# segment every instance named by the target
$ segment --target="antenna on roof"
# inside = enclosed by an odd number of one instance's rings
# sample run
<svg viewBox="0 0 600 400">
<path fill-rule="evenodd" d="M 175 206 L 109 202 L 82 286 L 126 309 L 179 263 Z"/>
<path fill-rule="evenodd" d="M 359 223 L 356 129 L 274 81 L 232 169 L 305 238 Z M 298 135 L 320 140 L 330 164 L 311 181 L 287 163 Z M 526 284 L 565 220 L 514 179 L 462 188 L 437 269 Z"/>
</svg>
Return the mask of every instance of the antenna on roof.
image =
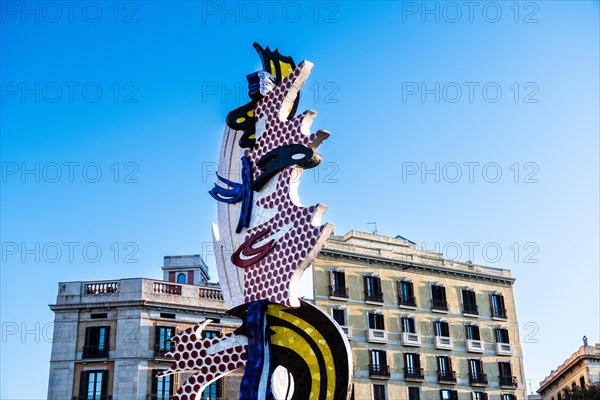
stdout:
<svg viewBox="0 0 600 400">
<path fill-rule="evenodd" d="M 366 224 L 370 225 L 374 225 L 374 229 L 372 233 L 375 234 L 377 234 L 377 223 L 375 222 L 370 222 Z"/>
</svg>

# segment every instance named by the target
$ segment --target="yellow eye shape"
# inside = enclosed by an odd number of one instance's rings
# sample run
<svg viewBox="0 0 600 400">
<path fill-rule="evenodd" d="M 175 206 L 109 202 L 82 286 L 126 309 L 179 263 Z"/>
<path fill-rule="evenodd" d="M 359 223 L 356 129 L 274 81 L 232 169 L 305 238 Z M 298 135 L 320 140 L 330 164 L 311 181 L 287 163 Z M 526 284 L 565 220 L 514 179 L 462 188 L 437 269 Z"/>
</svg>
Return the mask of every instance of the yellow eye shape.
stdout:
<svg viewBox="0 0 600 400">
<path fill-rule="evenodd" d="M 255 134 L 253 134 L 249 136 L 249 139 L 255 139 Z"/>
<path fill-rule="evenodd" d="M 236 123 L 241 123 L 245 121 L 246 119 L 245 117 L 241 117 L 236 119 Z"/>
<path fill-rule="evenodd" d="M 254 110 L 251 110 L 247 112 L 247 115 L 252 118 L 253 116 L 254 118 Z"/>
</svg>

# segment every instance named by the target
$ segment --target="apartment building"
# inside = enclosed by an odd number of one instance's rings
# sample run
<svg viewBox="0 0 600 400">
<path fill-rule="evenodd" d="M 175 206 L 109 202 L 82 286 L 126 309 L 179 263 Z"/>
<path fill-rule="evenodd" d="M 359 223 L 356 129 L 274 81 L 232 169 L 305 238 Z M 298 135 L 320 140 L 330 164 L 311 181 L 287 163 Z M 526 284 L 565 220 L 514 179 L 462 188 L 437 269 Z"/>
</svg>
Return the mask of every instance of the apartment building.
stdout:
<svg viewBox="0 0 600 400">
<path fill-rule="evenodd" d="M 395 238 L 353 231 L 341 236 L 331 236 L 313 265 L 313 287 L 315 304 L 333 316 L 347 334 L 352 347 L 354 364 L 354 399 L 397 400 L 526 400 L 526 390 L 518 326 L 513 294 L 514 281 L 509 270 L 444 259 L 440 254 L 420 250 L 415 244 L 400 237 Z"/>
<path fill-rule="evenodd" d="M 568 358 L 555 370 L 540 383 L 540 387 L 537 392 L 541 395 L 541 400 L 563 400 L 566 391 L 591 384 L 600 382 L 600 343 L 596 343 L 594 346 L 588 345 L 587 337 L 584 336 L 582 346 Z"/>
<path fill-rule="evenodd" d="M 213 321 L 202 334 L 206 337 L 217 336 L 231 331 L 239 326 L 239 321 L 225 313 L 226 309 L 219 286 L 207 283 L 209 278 L 206 265 L 199 255 L 164 257 L 163 280 L 140 278 L 90 282 L 60 282 L 56 303 L 49 307 L 55 312 L 54 336 L 50 364 L 48 400 L 122 400 L 168 400 L 177 389 L 180 379 L 185 380 L 189 375 L 157 377 L 159 372 L 168 368 L 171 362 L 165 356 L 171 348 L 171 339 L 177 332 L 188 328 L 207 318 Z M 237 398 L 242 373 L 236 372 L 212 384 L 204 391 L 203 398 Z"/>
</svg>

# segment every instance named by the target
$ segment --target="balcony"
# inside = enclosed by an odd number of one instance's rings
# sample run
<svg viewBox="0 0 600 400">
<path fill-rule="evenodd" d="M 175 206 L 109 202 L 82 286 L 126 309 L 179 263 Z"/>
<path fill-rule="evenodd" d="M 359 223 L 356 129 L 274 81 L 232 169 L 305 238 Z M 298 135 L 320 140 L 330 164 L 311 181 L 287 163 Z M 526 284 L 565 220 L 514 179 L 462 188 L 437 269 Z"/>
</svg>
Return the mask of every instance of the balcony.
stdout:
<svg viewBox="0 0 600 400">
<path fill-rule="evenodd" d="M 456 382 L 456 378 L 455 373 L 454 371 L 446 370 L 440 370 L 442 371 L 438 371 L 438 382 L 444 384 L 455 384 Z"/>
<path fill-rule="evenodd" d="M 404 370 L 404 374 L 405 380 L 417 380 L 419 381 L 424 380 L 423 368 L 405 367 Z"/>
<path fill-rule="evenodd" d="M 463 314 L 466 315 L 470 315 L 477 316 L 479 315 L 478 310 L 478 306 L 475 304 L 463 304 Z"/>
<path fill-rule="evenodd" d="M 153 292 L 156 293 L 166 294 L 173 295 L 181 295 L 182 293 L 182 286 L 180 285 L 161 282 L 156 282 L 156 280 L 153 284 Z"/>
<path fill-rule="evenodd" d="M 373 378 L 389 378 L 390 374 L 388 365 L 374 364 L 369 364 L 369 376 Z"/>
<path fill-rule="evenodd" d="M 387 335 L 387 331 L 378 329 L 368 329 L 368 340 L 369 342 L 380 343 L 387 343 L 388 341 Z"/>
<path fill-rule="evenodd" d="M 351 340 L 352 336 L 352 327 L 348 326 L 339 326 L 346 335 L 349 340 Z"/>
<path fill-rule="evenodd" d="M 432 311 L 440 311 L 447 312 L 448 310 L 447 300 L 436 299 L 432 299 L 431 301 L 432 307 Z"/>
<path fill-rule="evenodd" d="M 503 388 L 516 388 L 517 386 L 517 382 L 516 377 L 512 376 L 501 376 L 499 377 L 500 387 Z"/>
<path fill-rule="evenodd" d="M 407 346 L 417 346 L 417 347 L 421 346 L 421 340 L 420 335 L 415 333 L 403 332 L 402 335 L 402 345 Z"/>
<path fill-rule="evenodd" d="M 383 304 L 383 293 L 381 292 L 375 292 L 373 293 L 366 293 L 365 296 L 365 300 L 366 302 L 377 303 Z"/>
<path fill-rule="evenodd" d="M 169 353 L 172 348 L 171 344 L 169 343 L 163 343 L 161 344 L 156 344 L 154 347 L 154 357 L 157 358 L 166 358 L 166 354 Z"/>
<path fill-rule="evenodd" d="M 435 349 L 452 350 L 453 348 L 453 339 L 449 337 L 439 336 L 435 336 Z"/>
<path fill-rule="evenodd" d="M 84 295 L 90 295 L 109 294 L 118 293 L 119 289 L 119 282 L 93 282 L 84 284 Z"/>
<path fill-rule="evenodd" d="M 487 386 L 488 382 L 487 378 L 487 374 L 481 373 L 470 373 L 469 375 L 469 379 L 470 385 L 475 386 Z"/>
<path fill-rule="evenodd" d="M 403 297 L 399 296 L 399 307 L 416 308 L 416 299 L 414 296 L 408 297 Z"/>
<path fill-rule="evenodd" d="M 330 293 L 330 297 L 335 298 L 343 299 L 345 300 L 349 298 L 348 292 L 348 288 L 346 287 L 341 287 L 329 286 Z"/>
<path fill-rule="evenodd" d="M 512 355 L 512 345 L 508 343 L 496 343 L 496 353 L 499 355 Z"/>
<path fill-rule="evenodd" d="M 479 340 L 475 340 L 467 339 L 466 342 L 466 348 L 468 352 L 484 353 L 484 347 L 483 342 Z"/>
<path fill-rule="evenodd" d="M 107 358 L 109 353 L 109 348 L 105 345 L 84 345 L 83 348 L 83 352 L 82 357 L 85 358 Z"/>
<path fill-rule="evenodd" d="M 506 310 L 504 308 L 492 307 L 491 308 L 491 314 L 493 319 L 497 319 L 506 320 L 507 318 Z"/>
</svg>

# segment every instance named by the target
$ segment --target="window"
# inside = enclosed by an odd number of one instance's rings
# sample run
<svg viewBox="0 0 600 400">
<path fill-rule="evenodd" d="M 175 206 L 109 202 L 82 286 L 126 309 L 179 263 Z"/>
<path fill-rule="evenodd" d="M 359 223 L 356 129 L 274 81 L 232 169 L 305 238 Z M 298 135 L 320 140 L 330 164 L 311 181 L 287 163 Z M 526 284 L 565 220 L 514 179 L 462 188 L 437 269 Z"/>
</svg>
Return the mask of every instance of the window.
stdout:
<svg viewBox="0 0 600 400">
<path fill-rule="evenodd" d="M 177 283 L 184 284 L 186 284 L 187 280 L 186 275 L 183 273 L 181 273 L 177 275 Z"/>
<path fill-rule="evenodd" d="M 585 387 L 585 378 L 582 376 L 579 381 L 580 383 L 580 387 L 583 388 Z"/>
<path fill-rule="evenodd" d="M 344 298 L 348 298 L 348 291 L 346 286 L 345 271 L 330 271 L 330 296 Z"/>
<path fill-rule="evenodd" d="M 476 298 L 474 290 L 466 290 L 462 289 L 463 311 L 464 314 L 478 315 L 478 308 L 476 302 Z"/>
<path fill-rule="evenodd" d="M 373 302 L 383 303 L 383 296 L 381 288 L 381 280 L 379 277 L 371 276 L 364 276 L 365 294 L 365 300 Z"/>
<path fill-rule="evenodd" d="M 334 308 L 333 310 L 332 308 L 332 315 L 334 320 L 341 326 L 346 326 L 345 310 L 343 309 L 338 309 Z"/>
<path fill-rule="evenodd" d="M 108 357 L 109 345 L 109 335 L 110 329 L 106 326 L 100 326 L 96 327 L 86 327 L 85 340 L 83 351 L 83 358 L 104 358 Z"/>
<path fill-rule="evenodd" d="M 507 318 L 505 306 L 504 299 L 503 295 L 499 294 L 490 294 L 491 313 L 493 318 L 498 318 L 505 319 Z"/>
<path fill-rule="evenodd" d="M 416 307 L 416 301 L 414 293 L 413 283 L 408 281 L 399 281 L 398 285 L 399 285 L 398 289 L 399 295 L 399 305 L 404 306 Z"/>
<path fill-rule="evenodd" d="M 447 311 L 448 310 L 446 298 L 446 294 L 445 287 L 437 285 L 432 285 L 431 287 L 432 305 L 432 309 L 439 310 Z"/>
<path fill-rule="evenodd" d="M 407 333 L 416 333 L 415 318 L 404 317 L 402 319 L 401 317 L 402 328 L 402 332 Z"/>
<path fill-rule="evenodd" d="M 370 359 L 369 372 L 370 376 L 376 375 L 377 376 L 384 376 L 388 377 L 390 376 L 388 367 L 387 362 L 386 352 L 383 350 L 370 350 Z"/>
<path fill-rule="evenodd" d="M 473 395 L 473 399 L 476 400 L 488 400 L 488 398 L 487 393 L 483 392 L 474 392 Z"/>
<path fill-rule="evenodd" d="M 404 353 L 404 371 L 405 379 L 411 379 L 409 378 L 418 379 L 424 379 L 420 365 L 420 358 L 419 354 L 413 353 Z"/>
<path fill-rule="evenodd" d="M 155 353 L 154 351 L 155 357 L 164 357 L 171 349 L 171 340 L 175 333 L 175 327 L 156 326 Z"/>
<path fill-rule="evenodd" d="M 80 398 L 87 400 L 108 400 L 107 391 L 108 371 L 104 370 L 100 371 L 82 371 L 80 381 Z"/>
<path fill-rule="evenodd" d="M 420 400 L 420 392 L 418 387 L 408 387 L 408 400 Z"/>
<path fill-rule="evenodd" d="M 170 400 L 173 393 L 173 379 L 174 375 L 158 376 L 160 373 L 166 370 L 153 370 L 152 389 L 152 399 L 161 400 Z"/>
<path fill-rule="evenodd" d="M 368 313 L 368 319 L 369 329 L 376 329 L 383 330 L 385 329 L 384 324 L 384 318 L 383 314 L 372 313 Z"/>
<path fill-rule="evenodd" d="M 202 338 L 213 338 L 220 337 L 220 333 L 219 331 L 207 330 L 203 330 L 202 333 Z"/>
<path fill-rule="evenodd" d="M 477 341 L 481 340 L 480 338 L 480 334 L 479 327 L 476 325 L 466 325 L 466 336 L 468 340 L 477 340 Z"/>
<path fill-rule="evenodd" d="M 505 386 L 516 387 L 516 381 L 512 374 L 512 370 L 510 362 L 499 362 L 498 364 L 499 370 L 499 374 L 500 386 Z"/>
<path fill-rule="evenodd" d="M 497 343 L 501 343 L 508 344 L 510 343 L 508 330 L 503 328 L 497 328 L 495 331 Z"/>
<path fill-rule="evenodd" d="M 202 399 L 220 399 L 222 396 L 222 380 L 218 379 L 207 386 L 202 394 Z"/>
<path fill-rule="evenodd" d="M 445 337 L 450 337 L 449 332 L 449 326 L 447 322 L 441 321 L 434 321 L 434 332 L 436 336 Z"/>
<path fill-rule="evenodd" d="M 437 359 L 438 373 L 438 377 L 439 381 L 455 382 L 456 380 L 454 373 L 452 369 L 452 365 L 450 357 L 446 356 L 438 356 Z"/>
<path fill-rule="evenodd" d="M 458 400 L 458 395 L 456 390 L 453 390 L 444 389 L 440 390 L 440 399 L 443 400 Z"/>
<path fill-rule="evenodd" d="M 475 359 L 468 359 L 470 383 L 473 384 L 483 384 L 483 385 L 487 384 L 487 375 L 483 373 L 483 365 L 481 360 Z"/>
<path fill-rule="evenodd" d="M 562 396 L 559 392 L 557 395 L 557 400 L 562 400 Z"/>
<path fill-rule="evenodd" d="M 385 385 L 378 384 L 374 384 L 373 387 L 373 399 L 376 400 L 386 400 L 386 389 Z"/>
<path fill-rule="evenodd" d="M 517 400 L 515 395 L 513 394 L 502 394 L 501 400 Z"/>
</svg>

